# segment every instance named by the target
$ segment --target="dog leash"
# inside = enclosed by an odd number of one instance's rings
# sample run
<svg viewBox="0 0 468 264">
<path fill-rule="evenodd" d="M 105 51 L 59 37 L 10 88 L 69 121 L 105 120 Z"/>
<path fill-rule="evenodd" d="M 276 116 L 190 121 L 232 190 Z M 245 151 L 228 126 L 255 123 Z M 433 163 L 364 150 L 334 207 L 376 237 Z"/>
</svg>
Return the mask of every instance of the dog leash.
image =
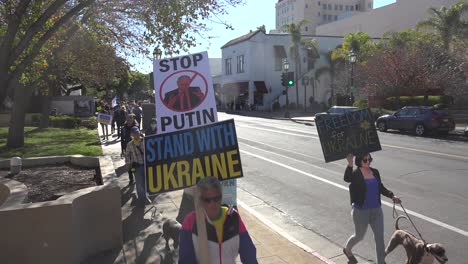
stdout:
<svg viewBox="0 0 468 264">
<path fill-rule="evenodd" d="M 414 228 L 421 239 L 424 243 L 425 246 L 427 244 L 425 240 L 423 238 L 421 234 L 417 228 L 409 215 L 404 207 L 402 203 L 400 203 L 400 205 L 403 210 L 403 211 L 408 219 L 411 223 Z M 395 220 L 398 216 L 398 213 L 396 209 L 396 203 L 393 203 L 393 216 Z"/>
</svg>

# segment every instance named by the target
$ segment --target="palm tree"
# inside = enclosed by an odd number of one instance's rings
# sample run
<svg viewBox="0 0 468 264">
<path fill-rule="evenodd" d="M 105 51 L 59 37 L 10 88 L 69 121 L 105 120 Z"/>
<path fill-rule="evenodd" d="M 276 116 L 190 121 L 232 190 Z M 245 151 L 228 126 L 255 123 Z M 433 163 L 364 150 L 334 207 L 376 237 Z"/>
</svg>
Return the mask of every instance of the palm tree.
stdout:
<svg viewBox="0 0 468 264">
<path fill-rule="evenodd" d="M 306 20 L 302 20 L 297 24 L 293 23 L 284 25 L 283 29 L 288 32 L 291 36 L 292 43 L 290 47 L 290 53 L 294 61 L 296 74 L 295 72 L 295 79 L 297 80 L 301 71 L 301 67 L 300 52 L 302 44 L 302 40 L 301 27 L 308 23 Z M 297 106 L 299 102 L 298 89 L 298 85 L 297 81 L 295 82 L 296 88 L 296 104 Z"/>
<path fill-rule="evenodd" d="M 468 20 L 462 18 L 463 14 L 468 11 L 468 3 L 460 2 L 455 4 L 448 8 L 443 6 L 439 9 L 433 8 L 429 8 L 429 13 L 432 15 L 426 20 L 422 21 L 417 24 L 417 29 L 426 28 L 434 29 L 441 39 L 445 49 L 449 49 L 451 42 L 454 37 L 466 38 L 468 35 Z"/>
<path fill-rule="evenodd" d="M 336 74 L 338 70 L 339 66 L 343 61 L 341 58 L 334 56 L 334 50 L 330 50 L 325 54 L 324 54 L 327 65 L 325 65 L 315 70 L 315 79 L 319 79 L 321 77 L 326 74 L 329 74 L 331 83 L 330 85 L 331 87 L 331 98 L 333 98 L 334 97 L 335 79 Z"/>
</svg>

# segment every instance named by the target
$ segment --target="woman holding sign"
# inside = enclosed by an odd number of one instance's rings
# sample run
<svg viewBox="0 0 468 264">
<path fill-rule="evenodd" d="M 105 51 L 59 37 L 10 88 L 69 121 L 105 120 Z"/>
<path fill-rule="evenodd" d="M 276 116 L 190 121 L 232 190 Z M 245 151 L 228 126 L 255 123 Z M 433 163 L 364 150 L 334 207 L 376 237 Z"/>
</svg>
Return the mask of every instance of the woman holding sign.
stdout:
<svg viewBox="0 0 468 264">
<path fill-rule="evenodd" d="M 352 210 L 352 215 L 355 228 L 355 233 L 349 238 L 343 251 L 351 263 L 358 263 L 351 250 L 354 246 L 363 239 L 369 224 L 373 232 L 376 246 L 377 264 L 385 264 L 385 258 L 384 231 L 383 213 L 381 207 L 381 194 L 392 199 L 394 203 L 401 203 L 401 200 L 396 196 L 382 184 L 381 178 L 378 170 L 370 167 L 370 163 L 373 161 L 372 156 L 368 153 L 357 155 L 354 161 L 357 168 L 353 171 L 353 160 L 354 158 L 352 154 L 348 154 L 347 158 L 348 164 L 344 176 L 344 181 L 350 183 L 349 188 Z"/>
</svg>

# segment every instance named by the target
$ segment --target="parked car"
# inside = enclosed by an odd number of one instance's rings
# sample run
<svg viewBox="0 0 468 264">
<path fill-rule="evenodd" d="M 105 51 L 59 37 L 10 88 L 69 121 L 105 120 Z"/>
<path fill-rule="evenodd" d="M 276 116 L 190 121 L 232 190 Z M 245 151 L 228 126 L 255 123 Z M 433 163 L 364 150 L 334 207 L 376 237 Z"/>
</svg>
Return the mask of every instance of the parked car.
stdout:
<svg viewBox="0 0 468 264">
<path fill-rule="evenodd" d="M 316 121 L 320 119 L 321 118 L 332 115 L 344 115 L 345 113 L 355 111 L 360 109 L 358 107 L 344 106 L 332 106 L 328 111 L 315 114 L 315 119 Z"/>
<path fill-rule="evenodd" d="M 416 135 L 421 136 L 430 131 L 445 134 L 455 129 L 455 123 L 453 119 L 450 115 L 447 109 L 442 109 L 437 107 L 417 106 L 409 106 L 402 108 L 393 114 L 391 115 L 384 115 L 378 118 L 376 122 L 378 130 L 384 132 L 388 129 L 396 129 L 402 131 L 413 131 Z"/>
</svg>

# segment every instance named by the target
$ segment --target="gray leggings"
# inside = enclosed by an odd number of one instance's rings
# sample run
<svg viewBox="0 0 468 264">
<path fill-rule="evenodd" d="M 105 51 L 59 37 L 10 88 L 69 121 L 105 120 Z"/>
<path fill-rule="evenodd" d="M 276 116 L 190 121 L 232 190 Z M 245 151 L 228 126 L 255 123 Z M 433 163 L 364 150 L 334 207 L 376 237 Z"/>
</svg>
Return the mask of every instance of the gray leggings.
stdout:
<svg viewBox="0 0 468 264">
<path fill-rule="evenodd" d="M 374 234 L 374 238 L 376 247 L 377 260 L 377 264 L 385 264 L 385 256 L 384 233 L 384 226 L 383 213 L 381 208 L 380 208 L 366 209 L 353 209 L 352 212 L 353 221 L 355 226 L 355 233 L 348 240 L 345 246 L 347 250 L 351 250 L 355 245 L 363 239 L 366 232 L 369 223 Z"/>
</svg>

